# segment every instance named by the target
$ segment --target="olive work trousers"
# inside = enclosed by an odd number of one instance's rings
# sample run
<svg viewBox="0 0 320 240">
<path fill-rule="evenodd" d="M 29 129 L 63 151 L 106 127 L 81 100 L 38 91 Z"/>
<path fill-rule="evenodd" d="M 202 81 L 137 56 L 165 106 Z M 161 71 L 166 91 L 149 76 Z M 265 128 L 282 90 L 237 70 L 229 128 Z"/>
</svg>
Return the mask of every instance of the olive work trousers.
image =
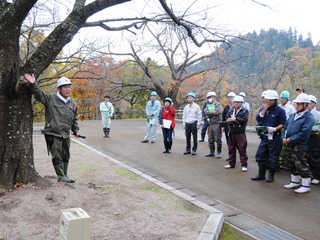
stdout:
<svg viewBox="0 0 320 240">
<path fill-rule="evenodd" d="M 53 165 L 56 165 L 64 163 L 69 162 L 70 156 L 70 138 L 62 138 L 50 135 L 45 135 L 46 145 L 47 143 L 48 154 L 50 153 L 52 157 L 52 161 Z"/>
</svg>

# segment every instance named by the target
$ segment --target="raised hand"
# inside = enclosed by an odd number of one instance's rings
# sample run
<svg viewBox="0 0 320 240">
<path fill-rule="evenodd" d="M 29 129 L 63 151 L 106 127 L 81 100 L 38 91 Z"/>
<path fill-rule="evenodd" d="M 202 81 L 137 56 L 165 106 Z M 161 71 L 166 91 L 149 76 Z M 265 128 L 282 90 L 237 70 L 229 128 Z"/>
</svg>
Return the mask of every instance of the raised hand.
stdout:
<svg viewBox="0 0 320 240">
<path fill-rule="evenodd" d="M 32 84 L 33 83 L 36 81 L 34 74 L 30 75 L 31 74 L 26 73 L 24 76 L 27 81 Z"/>
</svg>

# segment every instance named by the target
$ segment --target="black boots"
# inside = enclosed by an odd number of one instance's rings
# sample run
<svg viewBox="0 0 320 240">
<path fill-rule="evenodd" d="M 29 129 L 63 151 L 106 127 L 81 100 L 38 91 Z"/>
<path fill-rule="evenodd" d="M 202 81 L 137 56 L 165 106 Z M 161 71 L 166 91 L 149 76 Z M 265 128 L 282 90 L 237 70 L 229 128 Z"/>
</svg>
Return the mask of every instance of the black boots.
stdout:
<svg viewBox="0 0 320 240">
<path fill-rule="evenodd" d="M 258 175 L 255 175 L 257 176 L 251 178 L 251 180 L 265 180 L 265 177 L 266 169 L 265 165 L 261 165 L 260 167 L 259 165 L 259 170 Z"/>
<path fill-rule="evenodd" d="M 217 146 L 217 158 L 221 158 L 221 152 L 222 146 Z"/>
<path fill-rule="evenodd" d="M 201 140 L 200 138 L 199 142 L 204 142 L 205 136 L 206 135 L 201 134 Z"/>
<path fill-rule="evenodd" d="M 171 153 L 172 142 L 164 142 L 165 151 L 164 149 L 163 153 Z"/>
<path fill-rule="evenodd" d="M 110 130 L 110 128 L 103 128 L 104 135 L 103 138 L 109 138 Z"/>
<path fill-rule="evenodd" d="M 209 148 L 210 150 L 209 154 L 206 154 L 205 157 L 214 157 L 215 156 L 214 151 L 215 153 L 215 147 L 214 146 L 210 146 Z"/>
<path fill-rule="evenodd" d="M 269 175 L 266 179 L 265 177 L 266 169 L 265 165 L 261 165 L 260 167 L 259 165 L 259 171 L 257 176 L 251 178 L 251 180 L 265 180 L 267 182 L 273 182 L 274 180 L 275 169 L 274 168 L 270 168 Z"/>
<path fill-rule="evenodd" d="M 267 177 L 266 182 L 273 182 L 274 181 L 274 177 L 275 169 L 274 168 L 270 168 L 269 172 L 269 176 Z"/>
<path fill-rule="evenodd" d="M 164 142 L 165 151 L 164 149 L 163 153 L 168 153 L 168 142 Z"/>
</svg>

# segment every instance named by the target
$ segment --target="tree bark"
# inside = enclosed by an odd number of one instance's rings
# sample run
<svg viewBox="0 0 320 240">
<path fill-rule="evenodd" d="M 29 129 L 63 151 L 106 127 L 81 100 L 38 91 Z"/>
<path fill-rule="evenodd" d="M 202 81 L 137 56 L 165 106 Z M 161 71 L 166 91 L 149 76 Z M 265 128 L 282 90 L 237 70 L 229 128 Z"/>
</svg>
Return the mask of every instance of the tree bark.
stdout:
<svg viewBox="0 0 320 240">
<path fill-rule="evenodd" d="M 15 4 L 8 5 L 3 10 L 3 14 L 1 18 L 0 35 L 0 125 L 0 185 L 11 190 L 16 182 L 22 183 L 35 182 L 44 185 L 49 185 L 46 181 L 42 180 L 34 169 L 32 141 L 32 130 L 33 116 L 31 106 L 31 95 L 27 88 L 16 88 L 19 77 L 19 44 L 20 30 L 22 22 L 28 12 L 27 9 L 31 9 L 36 1 L 31 1 L 23 6 L 22 1 L 16 1 Z"/>
</svg>

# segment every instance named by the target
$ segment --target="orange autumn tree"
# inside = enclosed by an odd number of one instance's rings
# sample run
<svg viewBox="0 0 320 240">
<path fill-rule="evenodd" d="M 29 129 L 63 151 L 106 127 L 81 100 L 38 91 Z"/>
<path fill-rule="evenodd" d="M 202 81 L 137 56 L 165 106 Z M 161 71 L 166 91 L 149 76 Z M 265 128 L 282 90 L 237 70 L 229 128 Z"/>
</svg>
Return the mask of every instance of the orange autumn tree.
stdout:
<svg viewBox="0 0 320 240">
<path fill-rule="evenodd" d="M 116 76 L 118 79 L 117 75 L 121 74 L 121 68 L 117 68 L 117 71 L 113 70 L 118 64 L 110 57 L 100 57 L 87 61 L 74 70 L 76 71 L 74 78 L 74 82 L 73 86 L 72 97 L 77 101 L 78 105 L 79 118 L 88 120 L 95 119 L 99 118 L 99 105 L 104 99 L 104 95 L 109 95 L 113 99 L 116 97 L 117 93 L 116 91 L 112 90 L 112 85 L 108 79 L 108 78 Z"/>
</svg>

